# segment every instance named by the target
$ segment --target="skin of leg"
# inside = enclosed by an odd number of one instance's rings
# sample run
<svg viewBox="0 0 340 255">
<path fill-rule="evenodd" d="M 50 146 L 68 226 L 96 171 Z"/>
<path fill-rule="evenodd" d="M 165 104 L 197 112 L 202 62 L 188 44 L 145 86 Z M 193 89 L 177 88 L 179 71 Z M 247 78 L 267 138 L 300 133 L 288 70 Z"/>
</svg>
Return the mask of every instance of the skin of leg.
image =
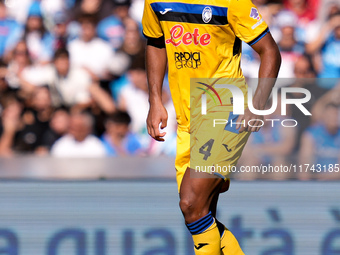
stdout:
<svg viewBox="0 0 340 255">
<path fill-rule="evenodd" d="M 230 184 L 230 179 L 227 179 L 226 181 L 222 183 L 222 186 L 219 192 L 220 193 L 216 193 L 211 202 L 210 207 L 210 211 L 211 211 L 214 218 L 216 218 L 217 206 L 218 201 L 219 197 L 220 194 L 225 192 L 229 190 Z"/>
<path fill-rule="evenodd" d="M 216 218 L 217 206 L 218 201 L 219 197 L 219 194 L 221 193 L 216 193 L 213 198 L 210 205 L 209 209 L 211 212 L 213 217 Z"/>
<path fill-rule="evenodd" d="M 179 205 L 184 216 L 186 224 L 194 222 L 198 220 L 209 213 L 212 203 L 215 198 L 216 201 L 213 203 L 217 203 L 216 197 L 217 195 L 217 198 L 223 184 L 223 180 L 219 178 L 212 178 L 205 173 L 202 173 L 202 178 L 190 178 L 190 174 L 195 172 L 195 170 L 188 168 L 187 169 L 183 177 L 183 178 L 180 190 L 180 201 Z M 216 207 L 214 210 L 216 214 Z"/>
<path fill-rule="evenodd" d="M 223 183 L 222 187 L 219 193 L 223 193 L 229 190 L 230 184 L 230 179 L 228 179 L 224 182 Z"/>
</svg>

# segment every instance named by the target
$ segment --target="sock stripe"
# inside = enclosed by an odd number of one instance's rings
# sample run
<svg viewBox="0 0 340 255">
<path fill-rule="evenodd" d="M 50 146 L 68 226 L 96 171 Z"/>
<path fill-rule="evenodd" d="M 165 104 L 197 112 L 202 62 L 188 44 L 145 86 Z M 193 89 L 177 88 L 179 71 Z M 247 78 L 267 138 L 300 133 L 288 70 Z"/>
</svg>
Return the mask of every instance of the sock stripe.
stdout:
<svg viewBox="0 0 340 255">
<path fill-rule="evenodd" d="M 194 232 L 197 234 L 199 234 L 203 232 L 207 229 L 214 223 L 214 219 L 213 218 L 208 222 L 207 223 L 207 224 L 202 226 L 202 227 L 198 229 L 193 231 Z"/>
<path fill-rule="evenodd" d="M 205 226 L 211 222 L 211 220 L 214 220 L 212 219 L 214 218 L 210 217 L 206 219 L 202 222 L 203 223 L 196 225 L 198 226 L 187 227 L 190 229 L 188 230 L 195 231 L 196 231 L 201 228 Z"/>
<path fill-rule="evenodd" d="M 209 214 L 194 222 L 189 224 L 187 224 L 187 226 L 189 230 L 192 235 L 196 235 L 201 233 L 205 231 L 207 229 L 215 222 L 213 217 L 212 216 L 210 211 Z"/>
</svg>

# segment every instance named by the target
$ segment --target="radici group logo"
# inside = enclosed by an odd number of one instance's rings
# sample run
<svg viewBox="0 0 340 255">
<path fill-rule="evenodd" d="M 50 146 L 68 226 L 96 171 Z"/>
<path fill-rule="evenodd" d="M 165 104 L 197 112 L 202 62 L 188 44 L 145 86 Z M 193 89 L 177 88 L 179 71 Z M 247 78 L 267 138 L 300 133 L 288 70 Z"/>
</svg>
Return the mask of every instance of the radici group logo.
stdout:
<svg viewBox="0 0 340 255">
<path fill-rule="evenodd" d="M 305 88 L 291 87 L 285 87 L 279 88 L 274 86 L 270 95 L 271 106 L 261 110 L 255 108 L 253 104 L 253 99 L 254 91 L 251 87 L 247 87 L 247 96 L 245 99 L 245 92 L 236 84 L 234 80 L 224 79 L 221 85 L 221 79 L 216 79 L 209 84 L 206 81 L 194 79 L 193 85 L 191 89 L 198 91 L 202 93 L 192 92 L 199 96 L 201 111 L 201 115 L 209 115 L 209 111 L 208 107 L 221 106 L 232 107 L 232 114 L 233 118 L 223 119 L 225 118 L 212 118 L 211 123 L 212 127 L 216 127 L 220 125 L 224 125 L 234 127 L 238 124 L 245 126 L 246 122 L 237 123 L 236 120 L 239 115 L 244 115 L 245 111 L 245 107 L 246 105 L 252 114 L 265 117 L 262 119 L 250 119 L 247 124 L 250 127 L 261 127 L 268 123 L 273 127 L 276 125 L 280 125 L 284 127 L 295 127 L 298 125 L 298 121 L 289 117 L 287 110 L 288 106 L 296 107 L 303 115 L 308 116 L 312 115 L 304 105 L 311 100 L 311 92 Z M 279 105 L 281 110 L 280 112 L 281 118 L 277 119 L 271 118 L 268 116 L 272 115 L 277 109 Z M 228 91 L 231 95 L 229 104 L 223 101 L 225 92 Z M 297 94 L 302 95 L 298 98 L 292 98 L 290 94 Z M 261 123 L 256 126 L 253 124 L 257 122 Z M 209 99 L 212 103 L 208 104 Z M 221 116 L 225 116 L 222 113 Z"/>
<path fill-rule="evenodd" d="M 196 69 L 200 67 L 198 66 L 201 66 L 201 53 L 199 52 L 175 52 L 174 55 L 175 65 L 177 69 L 188 68 Z"/>
</svg>

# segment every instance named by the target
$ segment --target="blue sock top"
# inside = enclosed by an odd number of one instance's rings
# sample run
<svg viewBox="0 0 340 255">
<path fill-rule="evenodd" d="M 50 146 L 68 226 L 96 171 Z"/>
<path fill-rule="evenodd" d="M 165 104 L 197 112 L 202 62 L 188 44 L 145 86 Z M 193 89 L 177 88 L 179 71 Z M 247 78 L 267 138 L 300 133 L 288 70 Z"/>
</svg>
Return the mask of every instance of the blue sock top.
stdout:
<svg viewBox="0 0 340 255">
<path fill-rule="evenodd" d="M 210 211 L 207 215 L 196 221 L 192 223 L 187 224 L 187 227 L 192 235 L 194 235 L 199 234 L 203 232 L 207 229 L 214 223 L 214 219 Z"/>
</svg>

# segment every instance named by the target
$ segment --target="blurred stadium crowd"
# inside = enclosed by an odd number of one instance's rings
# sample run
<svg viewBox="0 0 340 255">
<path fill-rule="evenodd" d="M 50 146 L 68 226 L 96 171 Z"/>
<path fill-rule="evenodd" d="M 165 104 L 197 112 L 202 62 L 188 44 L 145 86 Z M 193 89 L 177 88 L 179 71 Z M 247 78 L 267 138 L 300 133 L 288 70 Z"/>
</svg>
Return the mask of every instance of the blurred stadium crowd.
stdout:
<svg viewBox="0 0 340 255">
<path fill-rule="evenodd" d="M 165 155 L 174 156 L 176 148 L 176 121 L 168 86 L 165 79 L 163 98 L 169 114 L 166 143 L 157 143 L 148 136 L 145 124 L 148 108 L 148 99 L 144 51 L 145 41 L 142 35 L 141 22 L 144 0 L 0 0 L 0 156 L 31 154 L 61 157 L 95 157 L 132 155 L 151 156 Z M 283 60 L 277 86 L 305 87 L 312 93 L 312 98 L 306 106 L 313 113 L 312 117 L 305 116 L 296 108 L 291 107 L 286 117 L 298 120 L 298 128 L 273 128 L 266 126 L 258 133 L 252 135 L 240 164 L 250 165 L 304 163 L 337 164 L 340 160 L 340 90 L 339 86 L 340 68 L 340 15 L 340 2 L 323 0 L 254 0 L 268 25 L 281 50 Z M 259 59 L 247 44 L 243 44 L 243 57 L 242 68 L 247 79 L 257 78 Z M 279 109 L 268 118 L 282 119 Z M 247 179 L 258 178 L 253 173 L 239 177 Z M 278 178 L 290 178 L 290 175 L 274 175 Z M 291 94 L 298 99 L 300 94 Z M 310 178 L 304 174 L 300 178 Z M 255 150 L 259 153 L 248 153 Z"/>
</svg>

